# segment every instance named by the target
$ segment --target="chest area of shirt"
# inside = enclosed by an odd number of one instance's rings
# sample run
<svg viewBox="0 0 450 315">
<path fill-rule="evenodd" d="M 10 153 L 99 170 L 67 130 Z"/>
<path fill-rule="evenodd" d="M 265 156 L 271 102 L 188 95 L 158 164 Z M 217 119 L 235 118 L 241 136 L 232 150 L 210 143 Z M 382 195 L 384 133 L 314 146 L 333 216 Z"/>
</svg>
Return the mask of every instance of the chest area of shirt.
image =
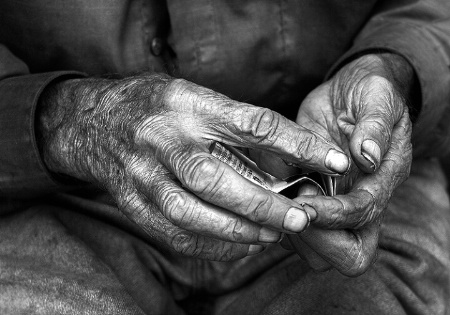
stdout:
<svg viewBox="0 0 450 315">
<path fill-rule="evenodd" d="M 363 25 L 373 5 L 373 1 L 250 1 L 217 1 L 201 0 L 192 5 L 180 0 L 168 0 L 167 5 L 171 23 L 170 44 L 175 52 L 179 74 L 193 81 L 220 91 L 234 98 L 264 106 L 271 107 L 270 103 L 290 102 L 286 97 L 293 99 L 300 98 L 321 81 L 329 68 L 349 47 L 355 35 Z"/>
</svg>

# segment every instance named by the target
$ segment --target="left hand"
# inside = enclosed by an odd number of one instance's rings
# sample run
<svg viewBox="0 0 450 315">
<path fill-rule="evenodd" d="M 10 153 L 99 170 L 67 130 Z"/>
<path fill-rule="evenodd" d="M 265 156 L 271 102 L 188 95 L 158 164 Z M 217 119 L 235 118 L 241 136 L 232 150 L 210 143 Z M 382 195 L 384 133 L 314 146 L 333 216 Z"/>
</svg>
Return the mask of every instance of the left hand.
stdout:
<svg viewBox="0 0 450 315">
<path fill-rule="evenodd" d="M 349 174 L 338 181 L 338 195 L 333 197 L 319 196 L 300 196 L 295 199 L 298 203 L 308 204 L 318 212 L 318 217 L 313 223 L 314 227 L 301 234 L 301 238 L 322 257 L 341 272 L 347 275 L 358 275 L 365 271 L 375 259 L 378 242 L 378 237 L 382 214 L 396 188 L 408 177 L 412 159 L 411 132 L 411 124 L 405 100 L 397 83 L 404 79 L 408 82 L 409 78 L 397 78 L 405 72 L 398 70 L 396 62 L 401 62 L 412 70 L 408 63 L 400 56 L 384 54 L 383 58 L 377 55 L 367 55 L 355 60 L 344 67 L 331 79 L 312 91 L 301 105 L 296 122 L 315 131 L 349 151 L 355 164 L 351 168 Z"/>
<path fill-rule="evenodd" d="M 313 192 L 300 192 L 295 201 L 313 207 L 318 213 L 318 217 L 308 229 L 301 234 L 287 235 L 291 245 L 317 270 L 327 269 L 327 262 L 345 275 L 354 276 L 363 273 L 375 259 L 378 242 L 378 235 L 382 214 L 396 188 L 408 177 L 412 158 L 411 133 L 411 124 L 405 99 L 402 95 L 407 93 L 396 84 L 403 81 L 406 88 L 414 72 L 409 64 L 400 56 L 388 54 L 380 55 L 367 55 L 355 60 L 344 67 L 331 79 L 312 91 L 301 105 L 296 122 L 300 125 L 316 132 L 345 149 L 350 153 L 354 162 L 347 175 L 338 180 L 338 195 L 333 197 L 318 196 Z M 276 176 L 285 177 L 289 174 L 289 170 L 281 160 L 265 154 L 256 159 L 260 167 Z"/>
</svg>

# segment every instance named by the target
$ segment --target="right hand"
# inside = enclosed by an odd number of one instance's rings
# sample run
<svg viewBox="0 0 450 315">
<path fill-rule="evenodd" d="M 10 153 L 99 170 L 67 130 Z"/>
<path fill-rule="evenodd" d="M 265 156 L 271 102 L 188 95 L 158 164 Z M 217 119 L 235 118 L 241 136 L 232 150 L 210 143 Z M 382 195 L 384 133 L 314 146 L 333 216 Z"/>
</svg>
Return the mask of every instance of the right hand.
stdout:
<svg viewBox="0 0 450 315">
<path fill-rule="evenodd" d="M 232 260 L 260 252 L 265 244 L 279 241 L 282 233 L 296 233 L 305 229 L 309 218 L 302 207 L 294 201 L 256 186 L 239 175 L 227 165 L 210 155 L 208 149 L 214 140 L 235 146 L 253 148 L 275 153 L 287 162 L 333 175 L 343 174 L 349 168 L 349 160 L 338 146 L 329 142 L 316 133 L 304 128 L 269 110 L 234 101 L 222 95 L 183 80 L 177 80 L 161 75 L 144 75 L 120 80 L 84 79 L 63 81 L 48 89 L 41 100 L 38 130 L 41 134 L 40 145 L 45 163 L 51 171 L 101 185 L 114 197 L 120 210 L 149 235 L 153 243 L 185 255 L 214 260 Z"/>
</svg>

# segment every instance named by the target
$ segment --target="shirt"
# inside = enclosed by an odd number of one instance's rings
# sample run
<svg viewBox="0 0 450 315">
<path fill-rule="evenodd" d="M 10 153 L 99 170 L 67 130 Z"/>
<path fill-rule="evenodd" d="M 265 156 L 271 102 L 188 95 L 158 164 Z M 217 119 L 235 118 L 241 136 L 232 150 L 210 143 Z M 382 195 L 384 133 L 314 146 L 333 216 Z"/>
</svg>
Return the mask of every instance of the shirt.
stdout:
<svg viewBox="0 0 450 315">
<path fill-rule="evenodd" d="M 45 0 L 25 1 L 5 0 L 0 2 L 0 196 L 31 197 L 60 189 L 64 186 L 53 179 L 41 159 L 36 143 L 34 125 L 36 104 L 41 92 L 53 81 L 86 75 L 125 74 L 138 71 L 165 72 L 177 77 L 182 77 L 220 92 L 234 99 L 273 109 L 290 118 L 294 117 L 303 98 L 314 88 L 350 59 L 362 53 L 387 51 L 399 54 L 408 60 L 415 70 L 420 83 L 422 100 L 419 118 L 414 127 L 413 145 L 415 155 L 435 155 L 445 148 L 449 132 L 446 119 L 450 100 L 450 2 L 446 0 L 359 1 L 351 0 L 216 1 L 148 0 L 81 0 L 71 1 Z"/>
</svg>

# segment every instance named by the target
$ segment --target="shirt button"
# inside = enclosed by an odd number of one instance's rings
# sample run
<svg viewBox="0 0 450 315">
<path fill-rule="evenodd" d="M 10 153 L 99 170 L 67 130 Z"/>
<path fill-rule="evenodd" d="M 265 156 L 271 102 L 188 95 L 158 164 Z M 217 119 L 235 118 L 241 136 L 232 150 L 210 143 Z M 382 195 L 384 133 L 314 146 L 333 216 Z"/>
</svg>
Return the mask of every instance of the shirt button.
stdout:
<svg viewBox="0 0 450 315">
<path fill-rule="evenodd" d="M 154 56 L 160 56 L 163 50 L 163 41 L 161 38 L 157 37 L 156 37 L 152 39 L 151 46 L 151 51 Z"/>
</svg>

